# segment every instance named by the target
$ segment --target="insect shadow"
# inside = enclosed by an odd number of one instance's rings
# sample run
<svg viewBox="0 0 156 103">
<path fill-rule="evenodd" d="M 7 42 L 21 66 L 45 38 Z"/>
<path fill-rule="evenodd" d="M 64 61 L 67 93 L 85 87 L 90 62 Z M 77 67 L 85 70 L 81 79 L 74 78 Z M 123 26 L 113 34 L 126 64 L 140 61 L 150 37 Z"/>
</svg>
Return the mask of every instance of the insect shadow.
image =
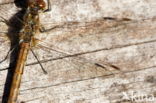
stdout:
<svg viewBox="0 0 156 103">
<path fill-rule="evenodd" d="M 11 87 L 11 84 L 13 79 L 13 75 L 15 71 L 16 61 L 17 63 L 18 53 L 20 48 L 19 44 L 20 40 L 19 37 L 19 33 L 23 26 L 23 17 L 26 11 L 25 9 L 22 9 L 15 14 L 8 20 L 4 20 L 9 28 L 8 27 L 7 35 L 10 40 L 11 43 L 10 48 L 10 52 L 11 50 L 9 57 L 10 55 L 10 61 L 8 69 L 7 67 L 8 71 L 6 79 L 3 93 L 2 102 L 3 103 L 7 103 L 8 100 Z"/>
</svg>

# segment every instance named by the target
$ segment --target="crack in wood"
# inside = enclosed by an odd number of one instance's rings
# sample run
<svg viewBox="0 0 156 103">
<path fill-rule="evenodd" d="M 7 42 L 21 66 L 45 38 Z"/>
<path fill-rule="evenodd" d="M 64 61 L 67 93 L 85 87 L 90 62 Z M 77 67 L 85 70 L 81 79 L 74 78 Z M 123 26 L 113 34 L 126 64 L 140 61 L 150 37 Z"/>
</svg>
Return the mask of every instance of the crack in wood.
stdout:
<svg viewBox="0 0 156 103">
<path fill-rule="evenodd" d="M 64 85 L 62 84 L 67 84 L 75 82 L 78 82 L 85 81 L 98 78 L 101 78 L 106 77 L 104 78 L 109 77 L 113 75 L 114 77 L 114 74 L 116 75 L 121 73 L 119 72 L 120 73 L 109 74 L 105 75 L 98 76 L 85 79 L 76 80 L 72 81 L 64 82 L 52 85 L 39 87 L 35 87 L 27 89 L 22 90 L 20 91 L 25 91 L 37 89 L 42 89 L 51 87 L 55 86 Z M 156 64 L 155 66 L 153 66 L 145 68 L 134 70 L 130 71 L 126 71 L 122 72 L 122 73 L 127 74 L 136 72 L 146 70 L 148 70 L 152 68 L 156 68 Z"/>
</svg>

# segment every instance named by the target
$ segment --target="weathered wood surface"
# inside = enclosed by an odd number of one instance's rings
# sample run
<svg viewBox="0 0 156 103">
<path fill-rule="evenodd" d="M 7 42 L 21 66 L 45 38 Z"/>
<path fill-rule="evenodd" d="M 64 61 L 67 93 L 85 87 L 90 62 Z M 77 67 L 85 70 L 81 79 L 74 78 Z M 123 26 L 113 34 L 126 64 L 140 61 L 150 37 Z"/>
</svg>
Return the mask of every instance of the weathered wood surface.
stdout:
<svg viewBox="0 0 156 103">
<path fill-rule="evenodd" d="M 0 3 L 1 5 L 6 4 L 13 3 L 15 1 L 13 0 L 0 0 Z"/>
<path fill-rule="evenodd" d="M 47 28 L 58 26 L 49 32 L 40 34 L 42 41 L 47 42 L 45 43 L 38 42 L 52 49 L 57 49 L 59 48 L 67 53 L 76 54 L 80 54 L 77 56 L 63 59 L 53 60 L 53 58 L 57 58 L 65 55 L 46 49 L 34 48 L 36 54 L 43 63 L 44 68 L 49 72 L 45 76 L 31 53 L 29 55 L 22 82 L 18 101 L 24 101 L 27 103 L 132 103 L 140 101 L 143 103 L 146 102 L 156 103 L 156 100 L 152 100 L 156 95 L 156 70 L 156 18 L 156 0 L 130 0 L 126 1 L 120 0 L 63 0 L 52 0 L 52 11 L 48 13 L 41 15 L 41 23 Z M 12 4 L 6 4 L 4 5 L 0 5 L 0 12 L 4 18 L 8 19 L 19 10 Z M 0 58 L 4 58 L 9 48 L 9 43 L 6 38 L 2 37 L 5 33 L 1 33 L 0 43 L 1 42 L 0 50 L 1 52 Z M 7 71 L 0 71 L 0 98 L 3 94 L 3 92 Z M 7 31 L 7 26 L 0 22 L 0 31 Z M 1 63 L 0 68 L 6 68 L 9 63 L 9 57 L 6 62 Z M 106 65 L 107 63 L 112 64 L 120 68 L 120 70 L 117 70 Z M 106 66 L 106 70 L 93 64 L 95 63 L 99 63 Z M 117 18 L 117 20 L 105 20 L 104 17 L 110 17 Z M 122 21 L 121 18 L 130 18 L 133 20 L 126 21 Z M 135 96 L 139 98 L 138 100 L 133 100 L 133 91 Z M 125 100 L 125 94 L 127 94 L 130 99 Z M 141 98 L 141 94 L 148 97 Z"/>
</svg>

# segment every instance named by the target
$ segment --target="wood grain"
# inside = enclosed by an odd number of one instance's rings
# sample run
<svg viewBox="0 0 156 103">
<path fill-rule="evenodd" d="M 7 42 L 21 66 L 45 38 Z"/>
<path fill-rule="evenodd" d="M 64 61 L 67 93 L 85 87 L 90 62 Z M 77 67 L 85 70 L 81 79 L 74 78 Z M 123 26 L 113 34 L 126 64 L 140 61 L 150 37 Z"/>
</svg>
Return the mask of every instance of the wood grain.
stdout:
<svg viewBox="0 0 156 103">
<path fill-rule="evenodd" d="M 150 98 L 137 99 L 142 100 L 141 103 L 148 102 L 152 96 L 156 97 L 156 87 L 155 89 L 156 82 L 155 73 L 156 65 L 156 33 L 156 27 L 155 10 L 156 12 L 155 0 L 145 0 L 137 1 L 131 0 L 127 1 L 117 0 L 119 1 L 113 0 L 109 1 L 105 0 L 59 0 L 52 0 L 52 11 L 45 14 L 41 14 L 41 22 L 46 29 L 54 28 L 45 33 L 41 33 L 39 37 L 43 42 L 39 41 L 38 46 L 34 48 L 35 53 L 41 61 L 44 67 L 48 71 L 48 75 L 44 75 L 39 65 L 31 53 L 29 53 L 27 64 L 22 81 L 19 98 L 18 102 L 23 101 L 27 103 L 133 103 L 133 92 L 136 97 L 141 98 L 140 93 Z M 8 19 L 16 13 L 18 9 L 12 4 L 8 4 L 4 5 L 0 5 L 0 12 L 4 18 Z M 1 34 L 0 42 L 4 43 L 0 46 L 1 55 L 0 53 L 0 58 L 4 58 L 7 50 L 9 49 L 9 44 L 8 39 L 3 37 L 4 33 Z M 0 98 L 3 94 L 3 92 L 7 71 L 0 71 Z M 9 57 L 6 62 L 2 62 L 0 66 L 2 69 L 7 67 L 9 63 Z M 7 31 L 7 26 L 0 22 L 0 31 Z M 66 52 L 66 54 L 61 54 L 46 48 L 61 50 Z M 59 59 L 59 57 L 65 56 L 69 53 L 76 56 Z M 98 63 L 105 65 L 106 69 L 101 68 L 93 64 Z M 111 67 L 105 64 L 112 64 L 118 67 L 120 70 Z M 109 17 L 116 18 L 112 20 L 108 19 L 104 19 L 104 17 Z M 125 99 L 124 97 L 126 93 L 131 98 Z M 43 45 L 47 47 L 41 49 L 38 47 Z M 122 20 L 122 18 L 129 18 L 132 20 Z M 153 99 L 151 103 L 155 102 Z"/>
</svg>

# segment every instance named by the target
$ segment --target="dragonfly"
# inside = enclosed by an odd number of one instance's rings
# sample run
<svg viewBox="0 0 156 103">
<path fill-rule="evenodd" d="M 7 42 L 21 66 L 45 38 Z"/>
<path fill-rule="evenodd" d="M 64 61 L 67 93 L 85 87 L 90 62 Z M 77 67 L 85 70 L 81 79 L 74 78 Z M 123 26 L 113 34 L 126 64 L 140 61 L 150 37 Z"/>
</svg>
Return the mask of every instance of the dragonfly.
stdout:
<svg viewBox="0 0 156 103">
<path fill-rule="evenodd" d="M 80 31 L 78 32 L 86 34 L 85 33 L 86 30 L 95 27 L 95 23 L 98 26 L 102 24 L 106 21 L 117 21 L 113 25 L 114 27 L 118 24 L 117 22 L 122 21 L 130 21 L 130 19 L 124 18 L 122 20 L 109 17 L 105 17 L 99 20 L 90 22 L 70 22 L 66 23 L 62 22 L 58 23 L 50 23 L 49 25 L 53 27 L 48 28 L 48 26 L 45 30 L 45 24 L 42 29 L 42 27 L 39 21 L 39 17 L 38 16 L 39 12 L 38 11 L 46 12 L 50 10 L 50 4 L 49 0 L 47 1 L 48 5 L 48 9 L 45 10 L 45 2 L 42 0 L 28 0 L 28 6 L 27 4 L 25 8 L 27 8 L 22 22 L 24 26 L 23 26 L 21 31 L 19 32 L 20 36 L 19 44 L 20 46 L 19 56 L 17 62 L 15 70 L 14 78 L 12 82 L 12 86 L 11 91 L 9 97 L 8 103 L 16 103 L 18 94 L 19 94 L 19 89 L 21 81 L 21 80 L 24 70 L 25 63 L 29 52 L 30 50 L 36 59 L 38 61 L 33 63 L 27 64 L 30 65 L 39 64 L 45 74 L 48 73 L 44 68 L 44 66 L 42 66 L 42 63 L 55 60 L 68 58 L 72 58 L 77 62 L 84 64 L 84 63 L 89 64 L 87 63 L 94 65 L 95 67 L 103 69 L 108 71 L 113 74 L 112 72 L 107 69 L 107 67 L 110 67 L 117 70 L 120 70 L 120 68 L 114 65 L 109 63 L 105 63 L 102 61 L 98 61 L 98 62 L 89 58 L 82 57 L 81 55 L 83 55 L 98 51 L 101 49 L 97 50 L 80 52 L 76 53 L 68 52 L 59 47 L 51 44 L 54 42 L 50 43 L 45 41 L 45 40 L 38 38 L 38 33 L 39 31 L 45 33 L 51 32 L 55 30 L 61 31 L 61 33 L 59 32 L 55 35 L 54 36 L 56 41 L 62 41 L 67 38 L 72 38 L 73 34 L 74 33 Z M 33 49 L 39 49 L 37 48 L 41 49 L 41 48 L 45 51 L 49 53 L 49 54 L 54 52 L 58 53 L 58 57 L 47 59 L 40 60 L 36 55 Z M 106 28 L 110 28 L 112 25 L 107 25 L 106 24 Z M 60 34 L 64 33 L 68 35 L 63 36 L 61 35 Z M 77 34 L 81 37 L 82 36 L 83 37 L 81 34 Z M 8 53 L 9 54 L 13 49 Z M 3 19 L 4 21 L 5 23 L 5 19 Z M 72 63 L 76 64 L 73 62 L 72 62 Z"/>
<path fill-rule="evenodd" d="M 27 2 L 28 6 L 26 10 L 26 12 L 23 17 L 23 27 L 21 31 L 20 32 L 19 37 L 20 35 L 19 47 L 20 47 L 18 56 L 17 61 L 15 68 L 15 70 L 13 76 L 13 81 L 12 79 L 11 87 L 8 100 L 7 99 L 7 103 L 15 103 L 17 102 L 17 98 L 19 91 L 21 80 L 24 70 L 25 62 L 27 58 L 28 53 L 30 50 L 32 51 L 33 55 L 34 53 L 31 49 L 31 45 L 32 47 L 34 40 L 34 36 L 38 31 L 40 29 L 39 24 L 39 19 L 38 12 L 41 11 L 46 12 L 50 9 L 45 10 L 45 6 L 46 6 L 44 1 L 40 0 L 30 0 Z M 43 68 L 44 73 L 46 73 L 46 72 Z M 36 59 L 38 60 L 37 57 Z M 43 69 L 42 65 L 41 66 Z"/>
</svg>

